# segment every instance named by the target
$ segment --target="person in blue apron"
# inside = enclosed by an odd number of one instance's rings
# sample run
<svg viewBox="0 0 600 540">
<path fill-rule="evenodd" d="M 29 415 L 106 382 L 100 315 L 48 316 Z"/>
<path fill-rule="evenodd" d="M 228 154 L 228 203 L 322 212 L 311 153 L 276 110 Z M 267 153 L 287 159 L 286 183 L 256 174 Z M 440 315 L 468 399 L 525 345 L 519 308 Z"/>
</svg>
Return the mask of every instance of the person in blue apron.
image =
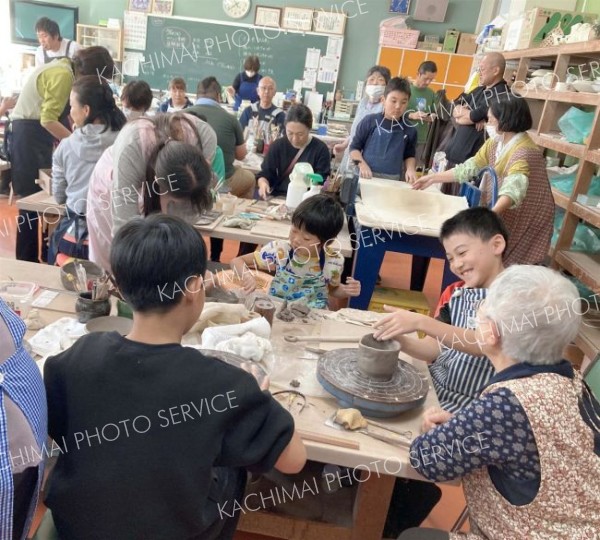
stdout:
<svg viewBox="0 0 600 540">
<path fill-rule="evenodd" d="M 260 62 L 257 56 L 251 55 L 246 58 L 243 65 L 244 71 L 238 74 L 235 78 L 231 87 L 227 89 L 228 93 L 235 99 L 233 110 L 238 111 L 243 100 L 255 103 L 259 100 L 257 89 L 262 76 L 259 72 L 260 68 Z"/>
<path fill-rule="evenodd" d="M 254 253 L 234 258 L 231 263 L 236 275 L 241 277 L 245 293 L 249 293 L 256 289 L 256 280 L 250 269 L 266 270 L 275 273 L 268 291 L 270 295 L 292 302 L 301 302 L 311 308 L 327 309 L 329 296 L 341 299 L 360 295 L 360 282 L 349 277 L 346 284 L 341 284 L 341 275 L 345 258 L 333 248 L 336 243 L 335 239 L 343 227 L 344 219 L 343 209 L 331 196 L 320 194 L 306 199 L 294 211 L 289 239 L 270 242 Z"/>
<path fill-rule="evenodd" d="M 35 58 L 35 67 L 46 64 L 56 59 L 65 58 L 72 59 L 77 51 L 81 48 L 77 42 L 61 37 L 59 25 L 54 21 L 46 17 L 42 17 L 35 23 L 35 29 L 38 40 L 40 44 L 36 51 Z"/>
<path fill-rule="evenodd" d="M 412 122 L 406 122 L 404 116 L 411 94 L 410 84 L 408 80 L 400 77 L 395 77 L 390 80 L 385 89 L 384 94 L 385 98 L 383 112 L 366 116 L 357 127 L 355 135 L 350 145 L 350 159 L 359 162 L 360 176 L 367 179 L 373 177 L 412 181 L 416 180 L 416 161 L 415 157 L 417 140 L 417 131 Z"/>
<path fill-rule="evenodd" d="M 0 298 L 0 540 L 25 540 L 36 508 L 43 474 L 44 459 L 49 451 L 45 448 L 47 433 L 47 412 L 46 397 L 41 375 L 38 367 L 23 346 L 23 340 L 26 330 L 25 322 Z"/>
</svg>

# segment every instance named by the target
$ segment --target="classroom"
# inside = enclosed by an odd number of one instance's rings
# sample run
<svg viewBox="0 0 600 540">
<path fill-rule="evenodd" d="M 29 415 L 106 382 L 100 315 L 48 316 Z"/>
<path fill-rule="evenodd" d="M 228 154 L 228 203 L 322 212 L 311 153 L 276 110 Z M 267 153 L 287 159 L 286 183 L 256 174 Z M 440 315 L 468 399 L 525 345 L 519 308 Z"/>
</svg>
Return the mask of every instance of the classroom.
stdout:
<svg viewBox="0 0 600 540">
<path fill-rule="evenodd" d="M 0 4 L 0 474 L 0 540 L 468 540 L 600 538 L 600 0 L 186 0 L 3 0 Z"/>
</svg>

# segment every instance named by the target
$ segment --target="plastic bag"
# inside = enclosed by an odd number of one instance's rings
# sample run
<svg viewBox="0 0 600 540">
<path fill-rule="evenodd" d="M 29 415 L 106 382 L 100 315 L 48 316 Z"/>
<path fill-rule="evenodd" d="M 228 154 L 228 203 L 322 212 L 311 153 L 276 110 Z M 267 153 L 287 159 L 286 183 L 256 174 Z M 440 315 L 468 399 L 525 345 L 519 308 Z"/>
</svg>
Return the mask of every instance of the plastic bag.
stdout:
<svg viewBox="0 0 600 540">
<path fill-rule="evenodd" d="M 571 174 L 554 176 L 550 181 L 551 185 L 559 191 L 568 195 L 572 193 L 576 179 L 576 173 Z M 591 196 L 600 196 L 600 176 L 594 176 L 591 181 L 587 194 Z"/>
<path fill-rule="evenodd" d="M 584 144 L 585 139 L 590 135 L 592 129 L 595 112 L 586 112 L 576 107 L 571 107 L 558 121 L 558 127 L 565 136 L 568 142 L 579 144 Z"/>
</svg>

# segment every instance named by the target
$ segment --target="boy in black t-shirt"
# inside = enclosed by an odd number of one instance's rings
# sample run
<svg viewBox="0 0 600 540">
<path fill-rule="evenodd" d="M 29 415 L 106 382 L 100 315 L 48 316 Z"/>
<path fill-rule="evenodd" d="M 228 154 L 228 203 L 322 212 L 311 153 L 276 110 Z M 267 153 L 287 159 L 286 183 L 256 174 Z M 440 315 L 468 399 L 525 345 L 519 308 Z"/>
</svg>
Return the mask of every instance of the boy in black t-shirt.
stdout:
<svg viewBox="0 0 600 540">
<path fill-rule="evenodd" d="M 71 349 L 47 360 L 44 371 L 49 411 L 49 433 L 61 450 L 49 483 L 46 505 L 51 509 L 61 540 L 116 540 L 205 540 L 233 538 L 248 470 L 260 473 L 275 468 L 284 473 L 300 472 L 306 460 L 305 447 L 294 429 L 293 418 L 266 391 L 262 391 L 251 374 L 179 344 L 182 337 L 199 318 L 204 304 L 203 276 L 206 268 L 206 251 L 203 241 L 193 228 L 177 218 L 158 215 L 130 221 L 118 231 L 112 246 L 111 265 L 120 291 L 134 311 L 133 329 L 125 338 L 116 333 L 93 333 L 80 338 Z"/>
</svg>

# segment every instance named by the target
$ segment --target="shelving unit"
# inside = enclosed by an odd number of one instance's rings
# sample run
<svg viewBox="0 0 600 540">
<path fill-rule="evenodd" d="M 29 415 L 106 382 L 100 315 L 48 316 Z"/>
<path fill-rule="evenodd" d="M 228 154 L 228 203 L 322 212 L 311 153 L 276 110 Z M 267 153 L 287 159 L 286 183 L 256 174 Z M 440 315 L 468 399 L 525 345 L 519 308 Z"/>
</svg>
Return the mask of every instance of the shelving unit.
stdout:
<svg viewBox="0 0 600 540">
<path fill-rule="evenodd" d="M 77 24 L 77 37 L 76 41 L 83 47 L 98 46 L 103 46 L 109 51 L 114 61 L 121 62 L 123 55 L 123 34 L 121 28 L 110 28 L 92 25 Z"/>
<path fill-rule="evenodd" d="M 547 67 L 554 70 L 554 75 L 546 88 L 537 89 L 519 88 L 519 93 L 528 100 L 534 119 L 534 127 L 529 133 L 539 146 L 580 160 L 573 192 L 569 196 L 553 188 L 555 204 L 566 212 L 556 245 L 550 252 L 551 263 L 554 268 L 561 269 L 571 274 L 596 293 L 600 295 L 600 254 L 571 251 L 577 225 L 581 222 L 600 228 L 600 208 L 584 205 L 577 201 L 578 195 L 587 193 L 596 170 L 600 164 L 600 94 L 573 92 L 560 92 L 552 89 L 557 82 L 565 82 L 569 73 L 600 76 L 600 68 L 596 67 L 600 61 L 600 40 L 551 47 L 503 52 L 507 61 L 516 64 L 516 81 L 525 81 L 529 70 L 538 67 Z M 595 109 L 593 128 L 587 144 L 573 144 L 559 138 L 557 121 L 571 105 Z M 591 316 L 595 324 L 584 324 L 575 343 L 580 350 L 593 359 L 600 351 L 600 316 L 597 311 L 588 314 L 588 323 Z"/>
</svg>

